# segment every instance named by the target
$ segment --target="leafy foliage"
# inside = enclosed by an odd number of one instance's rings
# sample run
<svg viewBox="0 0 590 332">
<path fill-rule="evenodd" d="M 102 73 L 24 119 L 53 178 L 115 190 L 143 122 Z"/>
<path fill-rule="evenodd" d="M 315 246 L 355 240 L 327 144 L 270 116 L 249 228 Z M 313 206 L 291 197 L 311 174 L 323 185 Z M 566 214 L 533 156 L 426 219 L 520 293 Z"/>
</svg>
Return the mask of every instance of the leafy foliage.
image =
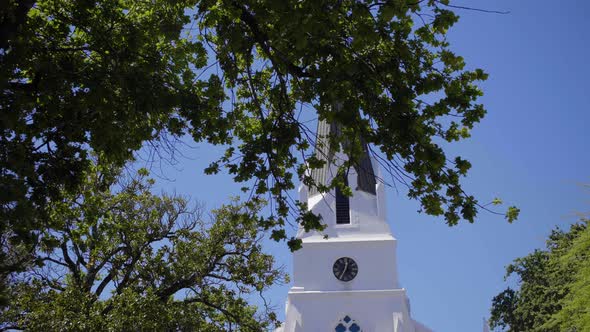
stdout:
<svg viewBox="0 0 590 332">
<path fill-rule="evenodd" d="M 469 131 L 485 114 L 483 107 L 475 101 L 482 93 L 473 83 L 488 78 L 482 70 L 466 70 L 463 58 L 452 53 L 444 37 L 446 32 L 458 19 L 457 15 L 445 8 L 447 1 L 400 1 L 382 2 L 346 1 L 282 2 L 256 1 L 203 1 L 198 4 L 197 17 L 200 23 L 201 35 L 215 54 L 224 75 L 225 86 L 235 92 L 236 98 L 227 114 L 232 123 L 232 137 L 241 143 L 238 149 L 230 148 L 218 162 L 212 164 L 209 170 L 214 173 L 224 164 L 237 182 L 257 178 L 256 194 L 270 193 L 277 202 L 277 220 L 281 225 L 289 210 L 289 204 L 283 193 L 293 187 L 291 169 L 296 168 L 302 181 L 309 185 L 315 185 L 307 170 L 321 167 L 314 158 L 305 158 L 312 132 L 299 119 L 296 109 L 311 105 L 320 118 L 337 123 L 344 129 L 339 137 L 331 137 L 331 143 L 347 142 L 345 151 L 352 159 L 341 168 L 347 168 L 356 163 L 361 151 L 361 140 L 381 150 L 383 166 L 393 174 L 394 180 L 408 184 L 410 197 L 420 200 L 425 213 L 444 216 L 449 225 L 455 225 L 461 218 L 473 222 L 479 205 L 476 199 L 462 190 L 459 180 L 472 167 L 469 162 L 459 157 L 449 160 L 437 141 L 453 142 L 469 136 Z M 510 222 L 517 217 L 519 211 L 513 207 L 506 216 Z M 297 155 L 303 155 L 307 162 L 303 164 Z M 302 218 L 305 227 L 309 219 Z"/>
<path fill-rule="evenodd" d="M 0 170 L 0 230 L 4 241 L 0 270 L 9 272 L 21 270 L 24 264 L 19 258 L 35 244 L 37 231 L 47 227 L 46 203 L 50 200 L 59 200 L 62 192 L 76 192 L 83 181 L 83 175 L 90 166 L 88 152 L 89 148 L 122 166 L 145 141 L 163 138 L 164 129 L 174 132 L 178 119 L 176 114 L 187 109 L 200 109 L 206 103 L 219 104 L 219 94 L 210 90 L 220 91 L 219 81 L 194 83 L 190 79 L 192 71 L 206 64 L 206 51 L 200 44 L 180 37 L 181 28 L 191 20 L 184 12 L 190 1 L 89 1 L 50 0 L 44 1 L 11 1 L 2 10 L 3 22 L 10 22 L 0 43 L 0 94 Z M 205 107 L 212 118 L 217 117 L 212 107 Z"/>
<path fill-rule="evenodd" d="M 559 229 L 554 230 L 549 237 L 546 250 L 536 250 L 527 256 L 517 259 L 507 267 L 507 277 L 514 274 L 518 276 L 519 290 L 508 288 L 493 298 L 492 305 L 490 327 L 509 331 L 585 331 L 590 329 L 590 308 L 588 304 L 590 292 L 590 230 L 587 226 L 589 220 L 583 218 L 580 223 L 572 225 L 569 231 L 565 232 Z"/>
<path fill-rule="evenodd" d="M 571 248 L 559 259 L 559 265 L 563 267 L 565 271 L 572 271 L 572 281 L 569 287 L 569 293 L 565 296 L 561 302 L 562 309 L 552 316 L 550 321 L 545 325 L 552 328 L 557 327 L 563 331 L 583 331 L 590 330 L 590 230 L 587 228 L 574 239 Z M 584 218 L 584 222 L 587 226 L 590 220 Z"/>
<path fill-rule="evenodd" d="M 263 234 L 254 217 L 260 206 L 260 202 L 236 203 L 226 205 L 212 212 L 212 222 L 203 222 L 201 209 L 190 209 L 186 200 L 172 196 L 151 194 L 153 182 L 143 169 L 136 178 L 118 178 L 117 169 L 94 164 L 81 185 L 81 193 L 76 195 L 64 194 L 64 200 L 49 205 L 52 226 L 40 234 L 41 245 L 35 255 L 38 267 L 13 276 L 9 289 L 11 297 L 8 307 L 2 311 L 0 328 L 39 331 L 54 330 L 73 331 L 113 331 L 134 330 L 259 331 L 274 327 L 275 315 L 267 308 L 257 309 L 244 299 L 250 294 L 258 294 L 274 283 L 283 281 L 286 275 L 273 267 L 273 257 L 262 252 L 260 241 Z"/>
<path fill-rule="evenodd" d="M 78 191 L 90 166 L 88 151 L 92 150 L 120 166 L 144 145 L 190 134 L 195 141 L 227 146 L 226 152 L 205 171 L 213 174 L 225 167 L 237 182 L 245 182 L 255 198 L 273 201 L 271 214 L 257 220 L 264 229 L 272 229 L 275 240 L 286 240 L 291 249 L 299 248 L 301 242 L 281 232 L 290 217 L 295 219 L 306 229 L 323 229 L 321 220 L 287 195 L 297 177 L 312 187 L 309 170 L 322 164 L 310 156 L 314 134 L 301 119 L 314 117 L 341 125 L 342 135 L 330 139 L 335 143 L 346 141 L 345 151 L 351 158 L 342 168 L 357 162 L 364 141 L 377 149 L 375 155 L 396 182 L 407 184 L 409 197 L 419 200 L 425 213 L 443 217 L 450 226 L 462 219 L 473 222 L 482 206 L 475 197 L 464 192 L 460 180 L 472 166 L 466 159 L 448 157 L 440 144 L 469 137 L 469 132 L 486 113 L 477 100 L 482 94 L 476 83 L 488 77 L 481 69 L 468 70 L 462 57 L 453 53 L 444 35 L 458 19 L 447 0 L 405 1 L 324 0 L 320 1 L 216 0 L 127 0 L 109 1 L 64 0 L 10 1 L 1 10 L 3 31 L 0 35 L 0 110 L 0 184 L 0 231 L 2 235 L 0 278 L 30 266 L 29 255 L 39 243 L 38 235 L 50 227 L 46 204 Z M 505 218 L 515 220 L 519 210 L 511 206 Z"/>
</svg>

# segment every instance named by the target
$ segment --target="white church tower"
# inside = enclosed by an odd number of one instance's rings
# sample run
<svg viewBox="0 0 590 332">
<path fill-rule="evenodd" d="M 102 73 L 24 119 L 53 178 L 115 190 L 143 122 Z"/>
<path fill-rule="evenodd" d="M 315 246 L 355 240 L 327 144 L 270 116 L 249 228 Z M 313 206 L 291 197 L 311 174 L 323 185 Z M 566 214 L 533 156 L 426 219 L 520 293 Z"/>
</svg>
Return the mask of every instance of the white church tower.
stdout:
<svg viewBox="0 0 590 332">
<path fill-rule="evenodd" d="M 384 185 L 379 180 L 380 172 L 375 161 L 371 159 L 365 146 L 365 153 L 359 164 L 348 172 L 347 183 L 353 191 L 353 197 L 344 196 L 338 189 L 323 194 L 304 186 L 300 187 L 300 199 L 307 202 L 310 209 L 321 217 L 327 228 L 322 232 L 306 232 L 300 228 L 297 236 L 304 242 L 302 248 L 294 253 L 293 285 L 288 294 L 285 323 L 276 331 L 287 332 L 361 332 L 427 332 L 431 330 L 412 319 L 406 291 L 399 286 L 396 259 L 396 242 L 386 221 L 386 205 Z M 346 156 L 340 152 L 334 153 L 327 143 L 329 134 L 338 135 L 338 127 L 322 121 L 318 126 L 318 141 L 323 142 L 316 150 L 316 157 L 326 161 L 323 168 L 314 170 L 311 174 L 316 183 L 329 184 Z"/>
</svg>

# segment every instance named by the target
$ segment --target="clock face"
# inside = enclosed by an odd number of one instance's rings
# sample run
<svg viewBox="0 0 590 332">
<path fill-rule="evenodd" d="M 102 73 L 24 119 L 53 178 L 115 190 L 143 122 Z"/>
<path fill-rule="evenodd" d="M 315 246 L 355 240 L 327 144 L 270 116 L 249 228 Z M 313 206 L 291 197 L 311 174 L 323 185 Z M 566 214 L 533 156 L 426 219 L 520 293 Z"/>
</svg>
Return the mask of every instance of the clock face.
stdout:
<svg viewBox="0 0 590 332">
<path fill-rule="evenodd" d="M 333 272 L 336 278 L 342 281 L 348 282 L 355 278 L 358 272 L 358 266 L 356 262 L 352 258 L 346 257 L 342 257 L 335 261 L 333 268 Z"/>
</svg>

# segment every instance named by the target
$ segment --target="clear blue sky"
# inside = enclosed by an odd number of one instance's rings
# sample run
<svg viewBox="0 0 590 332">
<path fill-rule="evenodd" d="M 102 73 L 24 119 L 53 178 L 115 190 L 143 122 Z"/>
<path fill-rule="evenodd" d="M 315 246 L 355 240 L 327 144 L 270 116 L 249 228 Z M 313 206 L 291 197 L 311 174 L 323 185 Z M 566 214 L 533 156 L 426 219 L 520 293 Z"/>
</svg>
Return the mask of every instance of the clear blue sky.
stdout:
<svg viewBox="0 0 590 332">
<path fill-rule="evenodd" d="M 490 201 L 497 196 L 521 209 L 520 220 L 510 225 L 501 217 L 482 212 L 475 224 L 464 223 L 450 229 L 441 219 L 419 214 L 416 202 L 408 200 L 403 192 L 388 191 L 389 222 L 398 241 L 398 266 L 401 283 L 408 291 L 414 317 L 438 332 L 469 332 L 482 330 L 482 317 L 488 317 L 492 297 L 506 287 L 503 278 L 505 266 L 513 260 L 543 246 L 547 234 L 557 225 L 565 226 L 577 220 L 576 212 L 590 211 L 590 191 L 582 189 L 581 183 L 590 184 L 590 83 L 590 21 L 586 18 L 590 10 L 590 2 L 583 0 L 562 1 L 502 0 L 490 1 L 466 0 L 452 2 L 457 5 L 511 11 L 508 15 L 487 14 L 460 10 L 461 19 L 449 36 L 455 51 L 465 57 L 468 66 L 484 68 L 491 76 L 482 86 L 486 94 L 482 99 L 488 110 L 488 115 L 474 130 L 470 139 L 453 147 L 453 151 L 469 159 L 474 166 L 464 185 L 482 201 Z M 202 170 L 219 151 L 205 145 L 199 145 L 192 149 L 183 149 L 185 155 L 175 167 L 163 165 L 162 173 L 167 177 L 158 182 L 164 190 L 187 194 L 213 208 L 224 202 L 227 197 L 238 192 L 239 186 L 223 175 L 204 176 Z M 274 287 L 267 295 L 283 318 L 288 285 Z M 276 255 L 278 261 L 290 272 L 292 261 L 286 246 L 269 244 L 268 248 Z"/>
</svg>

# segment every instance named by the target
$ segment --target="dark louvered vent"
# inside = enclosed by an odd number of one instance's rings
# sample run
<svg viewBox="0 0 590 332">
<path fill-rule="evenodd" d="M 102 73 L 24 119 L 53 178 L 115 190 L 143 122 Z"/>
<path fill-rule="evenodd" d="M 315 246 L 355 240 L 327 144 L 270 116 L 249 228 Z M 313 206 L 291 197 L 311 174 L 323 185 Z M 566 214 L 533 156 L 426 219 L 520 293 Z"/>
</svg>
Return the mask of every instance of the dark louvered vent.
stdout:
<svg viewBox="0 0 590 332">
<path fill-rule="evenodd" d="M 350 224 L 350 208 L 349 197 L 345 196 L 338 187 L 335 189 L 336 195 L 336 224 Z M 347 180 L 344 184 L 348 185 Z"/>
<path fill-rule="evenodd" d="M 364 153 L 361 159 L 359 164 L 355 165 L 355 169 L 358 175 L 358 189 L 371 194 L 376 195 L 376 178 L 373 169 L 370 157 L 369 156 L 368 145 L 363 142 L 363 151 Z"/>
</svg>

